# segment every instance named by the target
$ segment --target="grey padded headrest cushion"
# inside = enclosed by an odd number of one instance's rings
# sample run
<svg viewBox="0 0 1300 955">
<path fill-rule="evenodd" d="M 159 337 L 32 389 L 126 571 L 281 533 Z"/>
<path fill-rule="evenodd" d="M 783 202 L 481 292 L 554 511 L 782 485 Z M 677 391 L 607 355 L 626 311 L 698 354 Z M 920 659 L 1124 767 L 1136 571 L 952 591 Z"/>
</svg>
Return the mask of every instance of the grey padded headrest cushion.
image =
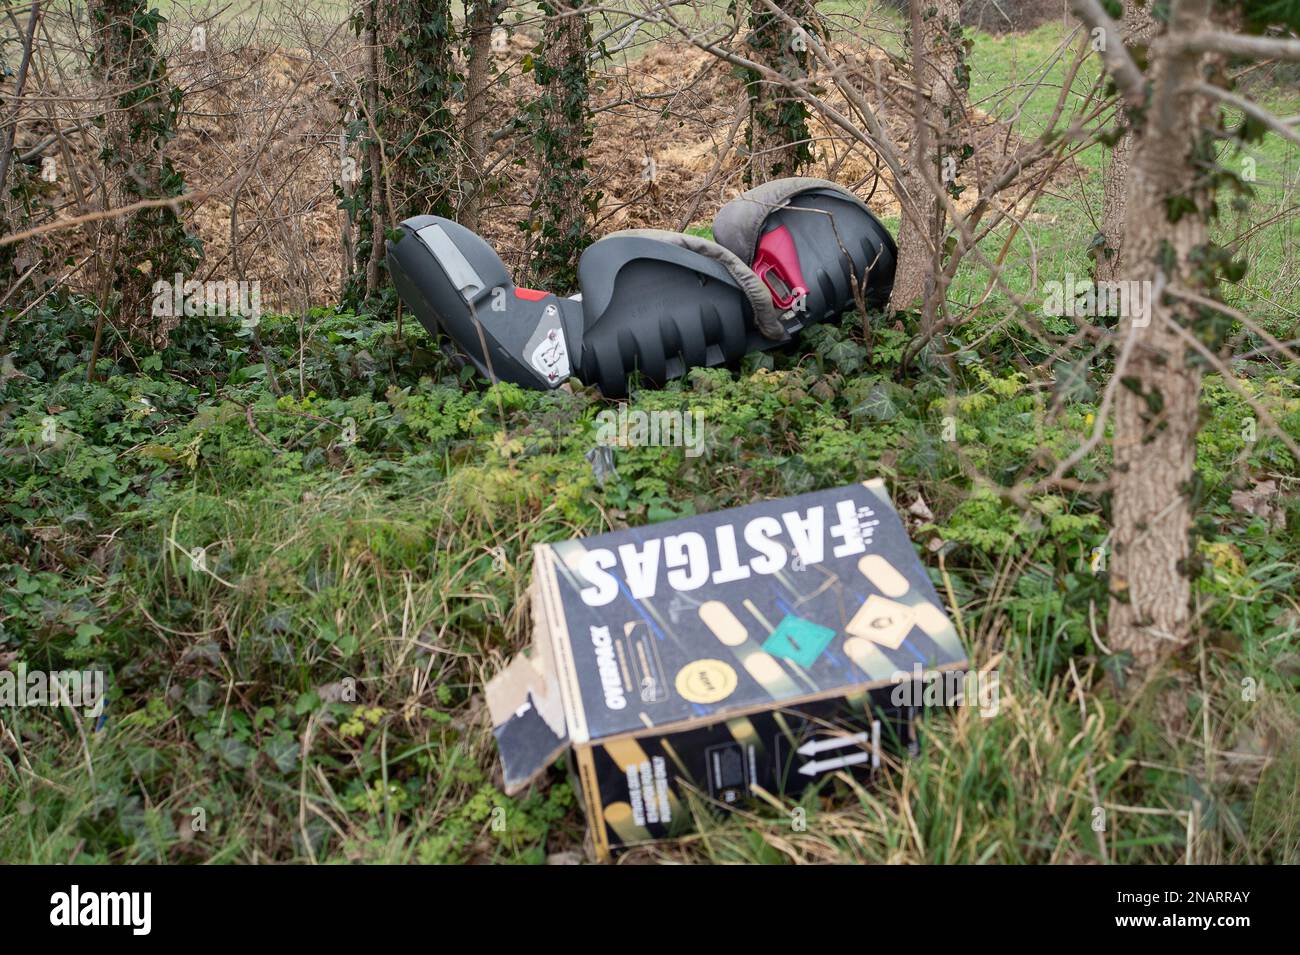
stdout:
<svg viewBox="0 0 1300 955">
<path fill-rule="evenodd" d="M 607 239 L 619 236 L 648 238 L 665 242 L 712 259 L 723 266 L 744 292 L 751 306 L 756 325 L 765 337 L 776 340 L 783 340 L 788 336 L 780 319 L 780 315 L 769 290 L 748 265 L 723 245 L 702 237 L 664 230 L 652 229 L 629 229 L 611 233 L 603 238 Z"/>
<path fill-rule="evenodd" d="M 797 195 L 813 190 L 830 190 L 865 209 L 866 205 L 856 196 L 843 187 L 827 180 L 810 177 L 794 177 L 774 180 L 752 188 L 724 205 L 715 218 L 713 231 L 716 241 L 748 264 L 753 261 L 763 223 L 774 212 L 788 205 Z"/>
</svg>

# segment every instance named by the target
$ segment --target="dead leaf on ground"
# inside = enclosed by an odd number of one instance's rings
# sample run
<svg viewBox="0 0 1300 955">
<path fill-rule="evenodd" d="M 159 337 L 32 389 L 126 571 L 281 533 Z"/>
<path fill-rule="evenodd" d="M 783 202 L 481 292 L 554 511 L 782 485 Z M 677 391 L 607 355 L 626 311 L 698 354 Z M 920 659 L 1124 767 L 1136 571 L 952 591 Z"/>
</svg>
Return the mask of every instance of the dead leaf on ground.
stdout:
<svg viewBox="0 0 1300 955">
<path fill-rule="evenodd" d="M 1237 511 L 1262 518 L 1267 522 L 1271 530 L 1281 530 L 1285 528 L 1286 516 L 1279 499 L 1277 481 L 1271 480 L 1254 481 L 1252 487 L 1234 491 L 1230 496 L 1230 504 Z"/>
</svg>

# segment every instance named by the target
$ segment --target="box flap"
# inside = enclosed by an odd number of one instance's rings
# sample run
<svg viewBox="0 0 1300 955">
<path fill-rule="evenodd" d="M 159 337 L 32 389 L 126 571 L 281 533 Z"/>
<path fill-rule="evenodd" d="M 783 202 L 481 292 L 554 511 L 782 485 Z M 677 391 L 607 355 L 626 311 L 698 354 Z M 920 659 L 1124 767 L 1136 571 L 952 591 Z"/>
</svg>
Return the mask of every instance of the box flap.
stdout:
<svg viewBox="0 0 1300 955">
<path fill-rule="evenodd" d="M 567 748 L 569 741 L 565 731 L 562 705 L 558 689 L 551 678 L 526 652 L 518 655 L 486 687 L 487 703 L 503 767 L 506 793 L 513 795 L 528 785 Z"/>
<path fill-rule="evenodd" d="M 504 669 L 489 681 L 485 689 L 488 708 L 503 767 L 505 788 L 508 795 L 513 795 L 535 780 L 570 744 L 560 683 L 557 677 L 551 640 L 551 627 L 539 583 L 535 579 L 531 592 L 533 646 L 513 658 Z"/>
</svg>

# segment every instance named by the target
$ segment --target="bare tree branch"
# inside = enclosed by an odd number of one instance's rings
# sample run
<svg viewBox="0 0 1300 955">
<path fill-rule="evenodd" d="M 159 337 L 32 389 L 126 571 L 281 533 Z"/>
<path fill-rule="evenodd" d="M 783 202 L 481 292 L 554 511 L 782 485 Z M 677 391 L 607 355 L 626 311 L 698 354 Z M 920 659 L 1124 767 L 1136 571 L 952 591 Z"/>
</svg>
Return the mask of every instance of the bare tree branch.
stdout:
<svg viewBox="0 0 1300 955">
<path fill-rule="evenodd" d="M 1121 28 L 1105 11 L 1097 0 L 1071 0 L 1070 6 L 1074 13 L 1094 31 L 1100 29 L 1103 33 L 1100 52 L 1107 68 L 1125 101 L 1131 106 L 1140 106 L 1146 99 L 1146 80 L 1129 54 L 1124 44 Z"/>
<path fill-rule="evenodd" d="M 7 128 L 4 134 L 5 139 L 3 147 L 0 147 L 0 190 L 4 186 L 12 157 L 17 126 L 17 118 L 20 110 L 32 54 L 35 29 L 40 16 L 40 1 L 32 4 L 31 12 L 23 41 L 22 54 L 16 80 L 13 109 L 5 124 Z"/>
<path fill-rule="evenodd" d="M 1283 137 L 1300 145 L 1300 132 L 1287 125 L 1284 121 L 1256 103 L 1211 84 L 1201 83 L 1193 87 L 1196 91 L 1216 98 L 1242 111 L 1253 118 L 1263 123 Z"/>
<path fill-rule="evenodd" d="M 1278 59 L 1290 61 L 1300 61 L 1300 40 L 1278 38 L 1246 36 L 1238 34 L 1206 31 L 1196 31 L 1171 40 L 1177 47 L 1194 52 L 1219 53 L 1231 56 L 1265 59 Z"/>
</svg>

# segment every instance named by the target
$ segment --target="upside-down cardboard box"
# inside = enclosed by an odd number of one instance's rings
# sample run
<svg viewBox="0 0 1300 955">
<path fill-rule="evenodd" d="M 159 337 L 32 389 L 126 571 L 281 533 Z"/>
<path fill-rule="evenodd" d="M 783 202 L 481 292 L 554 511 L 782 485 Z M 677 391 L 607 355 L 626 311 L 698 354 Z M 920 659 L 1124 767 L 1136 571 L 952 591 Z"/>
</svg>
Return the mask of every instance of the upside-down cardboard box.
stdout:
<svg viewBox="0 0 1300 955">
<path fill-rule="evenodd" d="M 864 776 L 879 766 L 882 748 L 911 746 L 914 708 L 893 703 L 893 689 L 918 666 L 933 670 L 965 667 L 965 653 L 879 479 L 864 483 L 540 547 L 534 552 L 533 602 L 534 644 L 488 683 L 487 699 L 509 794 L 524 788 L 568 748 L 573 751 L 598 859 L 635 844 L 689 830 L 688 789 L 722 807 L 769 797 L 791 797 L 838 769 Z"/>
</svg>

